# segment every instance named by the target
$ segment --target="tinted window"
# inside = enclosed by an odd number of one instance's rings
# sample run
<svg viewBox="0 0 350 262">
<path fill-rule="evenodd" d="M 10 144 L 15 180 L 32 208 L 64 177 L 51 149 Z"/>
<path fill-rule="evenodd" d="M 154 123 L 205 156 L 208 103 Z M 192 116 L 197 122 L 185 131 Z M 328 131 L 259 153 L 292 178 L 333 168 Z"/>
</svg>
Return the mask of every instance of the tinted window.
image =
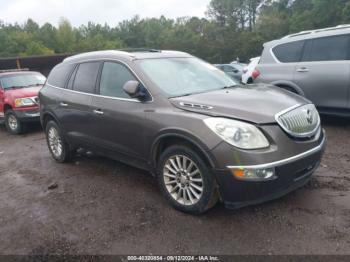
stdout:
<svg viewBox="0 0 350 262">
<path fill-rule="evenodd" d="M 62 64 L 53 68 L 47 80 L 49 84 L 54 86 L 64 88 L 67 80 L 70 75 L 71 71 L 73 70 L 74 66 L 73 64 Z"/>
<path fill-rule="evenodd" d="M 327 61 L 348 60 L 349 38 L 346 34 L 341 36 L 337 36 L 320 38 L 307 41 L 305 47 L 302 61 Z"/>
<path fill-rule="evenodd" d="M 124 92 L 123 87 L 126 82 L 132 80 L 136 80 L 132 73 L 128 70 L 125 66 L 118 63 L 109 62 L 105 62 L 103 68 L 101 76 L 100 85 L 100 94 L 104 96 L 108 96 L 122 98 L 131 98 Z"/>
<path fill-rule="evenodd" d="M 87 93 L 94 93 L 98 72 L 100 66 L 100 62 L 93 62 L 89 63 L 84 63 L 80 64 L 77 70 L 74 81 L 73 90 L 82 92 Z"/>
<path fill-rule="evenodd" d="M 76 73 L 78 69 L 78 66 L 76 66 L 72 74 L 71 75 L 67 85 L 67 89 L 73 89 L 73 86 Z"/>
<path fill-rule="evenodd" d="M 296 41 L 298 42 L 293 42 L 279 45 L 274 48 L 273 47 L 273 52 L 279 61 L 285 63 L 299 62 L 301 57 L 302 50 L 304 43 L 304 41 Z"/>
</svg>

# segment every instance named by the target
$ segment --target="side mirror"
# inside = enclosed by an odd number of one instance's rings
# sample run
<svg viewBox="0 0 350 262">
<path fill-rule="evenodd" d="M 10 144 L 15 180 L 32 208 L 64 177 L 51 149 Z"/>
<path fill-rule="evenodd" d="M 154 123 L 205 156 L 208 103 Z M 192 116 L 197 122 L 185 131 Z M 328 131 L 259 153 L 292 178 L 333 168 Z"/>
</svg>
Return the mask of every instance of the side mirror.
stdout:
<svg viewBox="0 0 350 262">
<path fill-rule="evenodd" d="M 126 82 L 123 87 L 124 92 L 128 94 L 131 98 L 137 98 L 141 100 L 145 99 L 147 95 L 146 94 L 144 89 L 141 84 L 137 81 L 135 81 L 131 80 L 131 81 Z"/>
</svg>

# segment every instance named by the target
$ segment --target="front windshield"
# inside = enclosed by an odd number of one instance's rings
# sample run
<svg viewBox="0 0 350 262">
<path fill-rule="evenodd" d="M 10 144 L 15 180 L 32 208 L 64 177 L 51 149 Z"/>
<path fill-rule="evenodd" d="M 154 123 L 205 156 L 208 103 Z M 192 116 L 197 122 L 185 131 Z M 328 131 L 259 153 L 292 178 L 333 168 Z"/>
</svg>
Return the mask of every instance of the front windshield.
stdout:
<svg viewBox="0 0 350 262">
<path fill-rule="evenodd" d="M 44 84 L 46 79 L 43 75 L 37 73 L 35 74 L 20 74 L 3 77 L 1 79 L 1 85 L 4 89 L 19 88 L 33 86 L 39 85 L 43 85 Z"/>
<path fill-rule="evenodd" d="M 215 67 L 197 58 L 163 58 L 161 59 L 151 59 L 139 60 L 138 62 L 141 68 L 148 77 L 162 90 L 170 97 L 176 97 L 198 93 L 202 93 L 235 86 L 236 82 L 229 77 L 223 72 Z"/>
</svg>

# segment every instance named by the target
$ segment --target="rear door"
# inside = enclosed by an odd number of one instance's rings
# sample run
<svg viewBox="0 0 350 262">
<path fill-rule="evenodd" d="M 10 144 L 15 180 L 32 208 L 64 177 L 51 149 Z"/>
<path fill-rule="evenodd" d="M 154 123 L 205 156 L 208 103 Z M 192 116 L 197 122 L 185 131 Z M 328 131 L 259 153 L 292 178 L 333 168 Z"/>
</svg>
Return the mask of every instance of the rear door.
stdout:
<svg viewBox="0 0 350 262">
<path fill-rule="evenodd" d="M 285 43 L 270 47 L 266 47 L 263 52 L 260 62 L 257 66 L 257 68 L 260 72 L 260 76 L 256 80 L 256 82 L 270 83 L 285 82 L 293 82 L 295 69 L 301 58 L 303 48 L 305 41 L 301 41 L 297 41 Z"/>
<path fill-rule="evenodd" d="M 337 36 L 325 37 L 307 40 L 305 44 L 301 62 L 297 65 L 294 76 L 294 80 L 298 86 L 302 89 L 305 94 L 305 96 L 318 106 L 318 107 L 327 109 L 338 108 L 346 108 L 348 105 L 348 98 L 350 79 L 349 46 L 349 35 L 339 35 Z"/>
<path fill-rule="evenodd" d="M 93 119 L 94 124 L 93 133 L 94 138 L 101 149 L 111 154 L 115 154 L 121 161 L 125 157 L 131 161 L 135 161 L 134 165 L 139 165 L 146 162 L 144 151 L 144 131 L 145 111 L 149 103 L 133 99 L 124 92 L 123 87 L 126 82 L 132 80 L 138 81 L 135 75 L 124 64 L 113 61 L 106 61 L 103 65 L 100 78 L 100 82 L 98 88 L 98 95 L 93 97 L 92 103 L 94 112 Z"/>
<path fill-rule="evenodd" d="M 94 125 L 93 119 L 94 113 L 91 105 L 92 101 L 92 96 L 95 94 L 98 73 L 99 73 L 101 62 L 85 62 L 87 63 L 82 63 L 77 66 L 72 74 L 68 83 L 67 89 L 62 91 L 63 92 L 62 97 L 60 102 L 61 114 L 60 118 L 65 131 L 69 138 L 74 141 L 86 145 L 94 145 L 92 137 L 92 132 Z"/>
</svg>

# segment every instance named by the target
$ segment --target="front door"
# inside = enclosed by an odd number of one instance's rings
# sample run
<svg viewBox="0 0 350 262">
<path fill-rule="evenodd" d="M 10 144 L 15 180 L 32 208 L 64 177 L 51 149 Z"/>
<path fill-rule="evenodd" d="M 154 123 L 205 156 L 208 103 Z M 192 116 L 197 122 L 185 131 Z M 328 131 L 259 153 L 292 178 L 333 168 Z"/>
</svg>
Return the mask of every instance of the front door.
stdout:
<svg viewBox="0 0 350 262">
<path fill-rule="evenodd" d="M 119 158 L 128 157 L 134 161 L 145 164 L 146 160 L 144 149 L 144 132 L 143 127 L 145 119 L 145 113 L 148 103 L 143 103 L 136 99 L 132 99 L 124 92 L 123 87 L 126 82 L 132 80 L 137 80 L 131 71 L 123 64 L 115 62 L 104 62 L 101 74 L 100 81 L 98 88 L 98 95 L 93 97 L 92 103 L 94 114 L 94 125 L 93 134 L 94 138 L 101 149 L 112 154 L 117 154 Z"/>
</svg>

